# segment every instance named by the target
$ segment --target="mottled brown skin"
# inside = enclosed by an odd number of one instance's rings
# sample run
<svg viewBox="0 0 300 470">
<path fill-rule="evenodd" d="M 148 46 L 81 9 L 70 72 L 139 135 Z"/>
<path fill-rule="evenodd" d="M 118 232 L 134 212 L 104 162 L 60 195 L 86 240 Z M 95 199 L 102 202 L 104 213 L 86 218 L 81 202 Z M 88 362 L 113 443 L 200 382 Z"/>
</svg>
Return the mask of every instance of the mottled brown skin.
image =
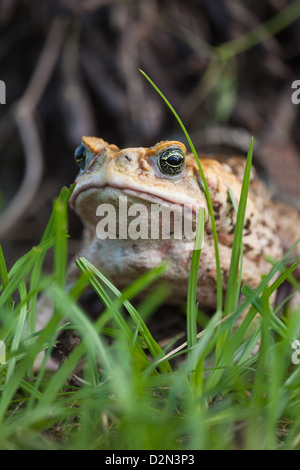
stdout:
<svg viewBox="0 0 300 470">
<path fill-rule="evenodd" d="M 123 288 L 149 269 L 153 268 L 167 258 L 169 263 L 163 279 L 169 281 L 173 289 L 172 301 L 176 303 L 182 301 L 186 298 L 191 256 L 191 250 L 186 248 L 187 240 L 129 240 L 99 240 L 96 235 L 96 225 L 99 219 L 96 215 L 96 207 L 105 201 L 117 206 L 119 195 L 127 195 L 129 203 L 141 202 L 145 204 L 160 203 L 164 205 L 193 203 L 197 202 L 206 211 L 205 238 L 201 256 L 198 280 L 197 299 L 201 307 L 216 307 L 216 274 L 215 255 L 210 222 L 208 215 L 206 199 L 201 187 L 201 180 L 197 164 L 192 154 L 187 153 L 184 145 L 180 142 L 170 141 L 161 142 L 150 148 L 130 148 L 121 150 L 116 146 L 94 137 L 84 137 L 83 142 L 89 154 L 89 163 L 76 179 L 76 187 L 70 201 L 71 206 L 77 213 L 86 227 L 86 240 L 81 254 L 85 256 L 114 282 L 117 287 Z M 251 184 L 247 205 L 243 238 L 244 248 L 242 282 L 254 287 L 258 285 L 262 275 L 270 270 L 270 265 L 265 260 L 265 254 L 279 260 L 285 251 L 300 235 L 300 217 L 297 210 L 272 202 L 264 185 L 252 171 Z M 218 235 L 224 290 L 227 282 L 236 215 L 227 191 L 231 190 L 238 202 L 241 189 L 245 159 L 234 157 L 219 160 L 199 155 L 202 167 L 207 180 L 213 205 Z M 168 178 L 159 171 L 156 162 L 161 152 L 170 147 L 178 147 L 185 153 L 186 167 L 182 174 L 175 178 Z"/>
</svg>

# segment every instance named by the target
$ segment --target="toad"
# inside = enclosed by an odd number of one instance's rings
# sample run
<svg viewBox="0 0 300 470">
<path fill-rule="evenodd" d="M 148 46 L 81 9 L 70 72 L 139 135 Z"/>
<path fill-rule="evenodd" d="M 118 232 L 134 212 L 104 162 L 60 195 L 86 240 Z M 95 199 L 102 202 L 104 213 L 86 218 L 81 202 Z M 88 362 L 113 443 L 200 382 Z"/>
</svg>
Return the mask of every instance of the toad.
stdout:
<svg viewBox="0 0 300 470">
<path fill-rule="evenodd" d="M 87 258 L 120 289 L 126 287 L 141 275 L 167 258 L 168 262 L 163 278 L 173 287 L 171 301 L 176 304 L 186 298 L 193 244 L 190 237 L 174 233 L 175 215 L 162 236 L 151 236 L 150 225 L 156 235 L 162 227 L 161 217 L 153 215 L 151 209 L 153 205 L 175 212 L 187 207 L 190 218 L 194 221 L 199 207 L 205 210 L 204 244 L 202 249 L 198 277 L 197 300 L 201 308 L 216 307 L 216 266 L 214 245 L 206 199 L 197 164 L 192 154 L 188 153 L 184 144 L 176 141 L 164 141 L 148 148 L 133 148 L 121 149 L 95 137 L 83 137 L 81 145 L 75 150 L 75 159 L 80 168 L 70 203 L 86 227 L 85 243 L 81 254 Z M 300 235 L 300 216 L 298 210 L 272 201 L 264 182 L 260 181 L 253 168 L 247 204 L 243 237 L 243 255 L 242 284 L 246 283 L 254 289 L 259 283 L 263 274 L 268 273 L 271 267 L 265 258 L 266 254 L 278 260 Z M 227 284 L 236 216 L 232 201 L 229 195 L 229 189 L 239 202 L 245 163 L 245 159 L 236 157 L 214 158 L 199 155 L 211 196 L 217 230 L 224 291 Z M 136 228 L 131 234 L 126 230 L 132 222 Z M 107 219 L 101 225 L 100 214 Z M 128 211 L 125 219 L 122 213 L 124 208 Z M 104 231 L 105 223 L 111 230 Z"/>
</svg>

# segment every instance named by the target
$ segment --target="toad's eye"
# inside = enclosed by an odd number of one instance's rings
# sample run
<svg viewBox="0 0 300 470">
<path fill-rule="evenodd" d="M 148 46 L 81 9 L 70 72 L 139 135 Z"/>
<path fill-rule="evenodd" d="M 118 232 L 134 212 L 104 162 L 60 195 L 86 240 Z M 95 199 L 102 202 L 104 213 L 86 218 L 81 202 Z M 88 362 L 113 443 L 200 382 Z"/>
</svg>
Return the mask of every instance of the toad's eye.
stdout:
<svg viewBox="0 0 300 470">
<path fill-rule="evenodd" d="M 162 173 L 170 176 L 174 176 L 178 175 L 183 171 L 185 164 L 185 157 L 183 151 L 179 148 L 171 148 L 162 152 L 159 156 L 158 161 L 158 165 Z"/>
<path fill-rule="evenodd" d="M 85 146 L 82 142 L 81 145 L 78 147 L 76 149 L 74 153 L 74 157 L 77 164 L 82 170 L 85 168 L 87 155 Z"/>
</svg>

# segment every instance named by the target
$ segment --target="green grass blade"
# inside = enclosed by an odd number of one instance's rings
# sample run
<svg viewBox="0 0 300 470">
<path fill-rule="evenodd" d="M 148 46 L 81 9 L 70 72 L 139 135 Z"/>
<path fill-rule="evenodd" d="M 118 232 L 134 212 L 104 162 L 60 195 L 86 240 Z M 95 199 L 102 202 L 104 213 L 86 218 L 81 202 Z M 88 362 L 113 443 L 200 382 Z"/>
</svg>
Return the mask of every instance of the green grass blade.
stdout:
<svg viewBox="0 0 300 470">
<path fill-rule="evenodd" d="M 221 313 L 222 312 L 223 300 L 222 277 L 218 243 L 218 239 L 213 208 L 213 207 L 206 178 L 203 171 L 197 152 L 193 143 L 184 125 L 179 116 L 171 104 L 155 84 L 146 73 L 141 70 L 140 71 L 142 74 L 148 81 L 165 102 L 175 117 L 182 129 L 185 135 L 198 166 L 205 193 L 208 209 L 209 214 L 211 221 L 215 252 L 216 268 L 217 300 L 217 311 Z"/>
<path fill-rule="evenodd" d="M 20 297 L 21 301 L 25 302 L 20 311 L 19 316 L 14 334 L 11 345 L 10 352 L 13 353 L 17 351 L 19 347 L 22 336 L 24 333 L 24 328 L 27 315 L 27 303 L 25 300 L 27 296 L 26 286 L 24 280 L 19 287 Z M 6 380 L 9 380 L 14 370 L 16 362 L 16 357 L 14 356 L 9 360 L 8 366 Z"/>
<path fill-rule="evenodd" d="M 8 275 L 10 282 L 6 286 L 1 295 L 0 300 L 0 308 L 4 306 L 8 302 L 10 302 L 12 294 L 18 289 L 21 283 L 26 277 L 30 271 L 33 265 L 40 254 L 41 250 L 37 247 L 31 250 L 28 254 L 24 256 L 21 262 L 17 262 L 18 266 L 17 269 L 15 264 Z M 11 272 L 14 271 L 14 275 L 11 278 Z"/>
<path fill-rule="evenodd" d="M 52 212 L 41 240 L 41 244 L 43 242 L 54 235 L 56 230 L 55 229 L 55 214 L 53 210 L 52 211 Z M 75 188 L 76 184 L 72 184 L 70 188 L 63 187 L 59 195 L 56 200 L 60 204 L 67 206 L 69 200 Z"/>
<path fill-rule="evenodd" d="M 253 150 L 253 139 L 252 137 L 247 158 L 242 186 L 234 232 L 234 237 L 232 246 L 230 266 L 228 278 L 224 309 L 224 315 L 227 315 L 236 309 L 238 300 L 237 295 L 237 291 L 239 291 L 239 278 L 240 258 L 242 250 L 244 224 L 250 180 L 252 160 Z"/>
<path fill-rule="evenodd" d="M 127 310 L 143 338 L 153 358 L 162 357 L 163 355 L 163 351 L 154 339 L 151 334 L 145 323 L 137 311 L 127 299 L 129 295 L 135 295 L 140 291 L 145 289 L 151 283 L 159 277 L 165 269 L 164 265 L 158 267 L 147 273 L 122 293 L 98 270 L 87 260 L 83 258 L 81 258 L 76 262 L 83 273 L 89 271 L 92 273 L 102 281 L 113 293 L 117 298 L 117 302 L 107 301 L 107 294 L 99 284 L 96 279 L 91 278 L 91 284 L 95 289 L 107 306 L 107 307 L 112 309 L 112 313 L 118 325 L 125 333 L 128 339 L 132 340 L 132 333 L 127 324 L 119 312 L 118 307 L 123 304 Z M 167 363 L 161 367 L 163 372 L 171 372 L 171 368 L 169 363 Z"/>
<path fill-rule="evenodd" d="M 0 243 L 0 280 L 2 284 L 2 289 L 5 290 L 9 283 L 9 279 L 3 251 Z M 6 306 L 8 310 L 12 309 L 13 307 L 13 302 L 12 297 L 9 297 L 6 302 Z M 0 293 L 1 291 L 1 286 L 0 288 Z"/>
<path fill-rule="evenodd" d="M 5 288 L 8 284 L 9 282 L 7 270 L 4 256 L 3 251 L 1 245 L 0 246 L 0 277 L 2 284 L 3 288 Z"/>
<path fill-rule="evenodd" d="M 196 296 L 197 292 L 197 285 L 198 273 L 201 253 L 202 243 L 203 245 L 204 232 L 205 214 L 203 209 L 200 209 L 198 214 L 196 234 L 193 253 L 192 256 L 190 270 L 187 299 L 187 341 L 189 349 L 197 343 L 197 300 Z"/>
<path fill-rule="evenodd" d="M 54 268 L 56 276 L 56 282 L 61 288 L 65 288 L 66 277 L 67 259 L 67 207 L 65 203 L 57 199 L 54 204 L 54 210 L 55 226 L 56 234 L 54 250 Z"/>
<path fill-rule="evenodd" d="M 67 215 L 66 208 L 70 197 L 76 185 L 72 185 L 70 189 L 62 188 L 59 195 L 54 203 L 54 206 L 49 221 L 41 239 L 41 243 L 54 237 L 57 230 L 61 230 L 62 232 L 67 231 Z M 36 329 L 36 312 L 37 302 L 38 286 L 40 285 L 40 281 L 42 269 L 46 253 L 45 249 L 37 259 L 33 267 L 30 278 L 29 299 L 28 307 L 29 311 L 27 322 L 27 332 L 28 336 L 32 335 Z M 59 249 L 57 249 L 58 244 L 56 240 L 55 244 L 56 246 L 56 271 L 61 271 L 59 275 L 61 279 L 62 286 L 64 282 L 62 279 L 63 274 L 65 271 L 65 265 L 58 268 Z M 64 240 L 61 243 L 62 251 L 66 251 L 66 246 L 63 246 Z M 29 370 L 27 375 L 32 375 L 33 371 Z M 56 226 L 62 223 L 61 229 Z M 61 262 L 65 264 L 65 256 Z M 58 216 L 56 211 L 62 212 Z M 64 238 L 63 232 L 60 239 Z M 58 220 L 60 216 L 62 220 Z"/>
</svg>

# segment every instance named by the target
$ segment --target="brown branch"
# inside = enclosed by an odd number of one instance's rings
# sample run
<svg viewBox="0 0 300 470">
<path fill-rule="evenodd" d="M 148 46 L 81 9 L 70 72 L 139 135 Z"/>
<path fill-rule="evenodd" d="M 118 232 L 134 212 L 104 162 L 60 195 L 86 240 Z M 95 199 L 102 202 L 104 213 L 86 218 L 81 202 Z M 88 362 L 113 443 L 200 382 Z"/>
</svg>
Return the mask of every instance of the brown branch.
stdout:
<svg viewBox="0 0 300 470">
<path fill-rule="evenodd" d="M 58 59 L 69 21 L 66 17 L 56 17 L 51 24 L 47 39 L 36 67 L 31 77 L 31 79 L 21 99 L 14 105 L 11 111 L 23 145 L 25 162 L 25 171 L 22 182 L 16 194 L 9 204 L 0 219 L 0 237 L 3 237 L 24 214 L 30 205 L 37 191 L 42 178 L 43 166 L 43 156 L 42 147 L 39 134 L 36 123 L 35 112 L 38 105 L 44 93 Z"/>
</svg>

